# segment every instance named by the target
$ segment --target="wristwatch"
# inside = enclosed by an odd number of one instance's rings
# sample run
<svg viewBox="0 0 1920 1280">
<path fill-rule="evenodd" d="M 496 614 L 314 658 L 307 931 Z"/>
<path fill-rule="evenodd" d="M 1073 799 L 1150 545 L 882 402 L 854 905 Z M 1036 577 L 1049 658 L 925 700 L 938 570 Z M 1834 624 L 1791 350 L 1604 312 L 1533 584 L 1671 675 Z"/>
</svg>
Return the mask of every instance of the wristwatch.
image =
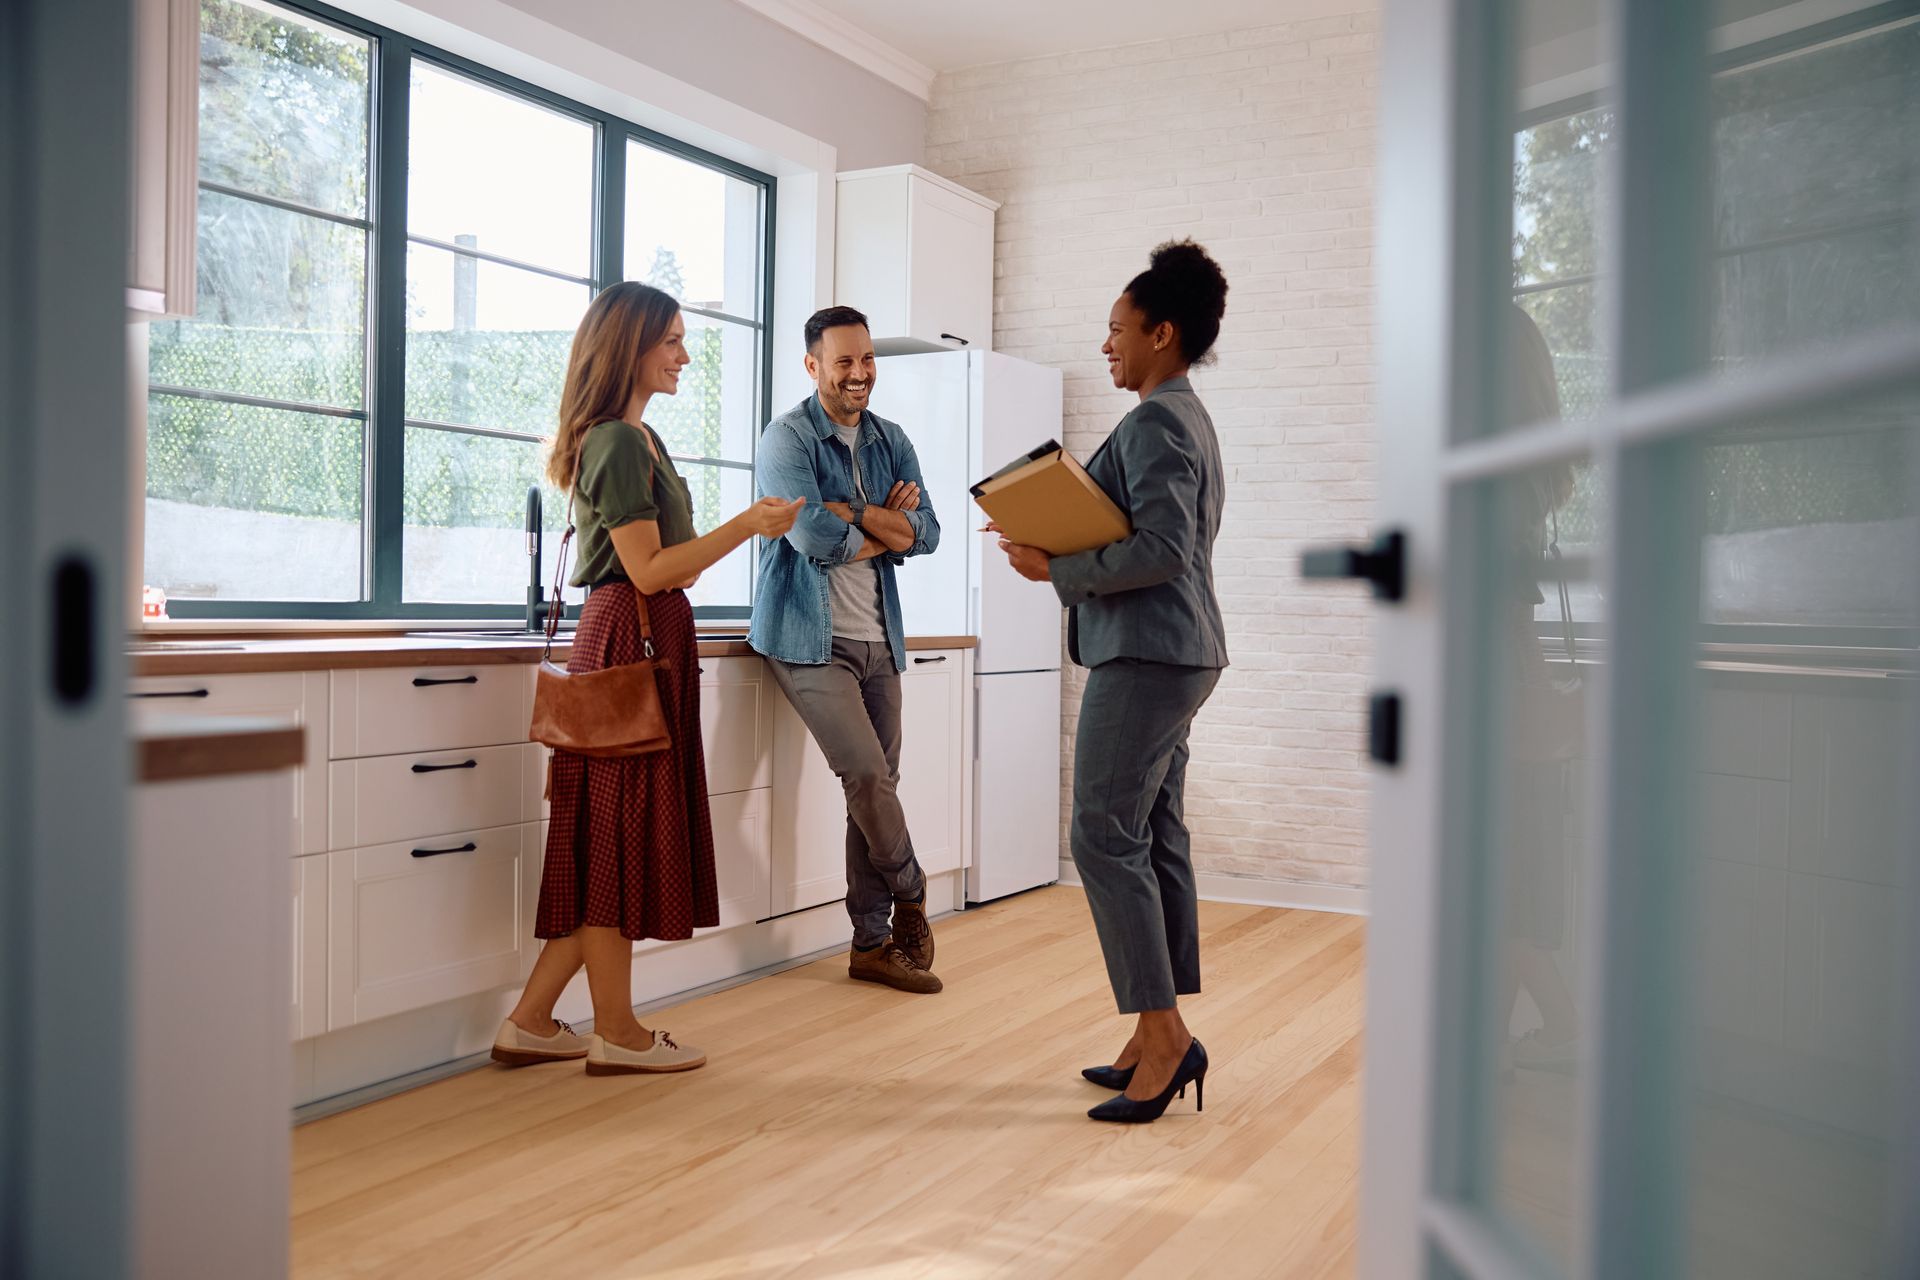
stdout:
<svg viewBox="0 0 1920 1280">
<path fill-rule="evenodd" d="M 857 527 L 861 526 L 867 505 L 865 499 L 856 495 L 848 503 L 852 524 Z"/>
</svg>

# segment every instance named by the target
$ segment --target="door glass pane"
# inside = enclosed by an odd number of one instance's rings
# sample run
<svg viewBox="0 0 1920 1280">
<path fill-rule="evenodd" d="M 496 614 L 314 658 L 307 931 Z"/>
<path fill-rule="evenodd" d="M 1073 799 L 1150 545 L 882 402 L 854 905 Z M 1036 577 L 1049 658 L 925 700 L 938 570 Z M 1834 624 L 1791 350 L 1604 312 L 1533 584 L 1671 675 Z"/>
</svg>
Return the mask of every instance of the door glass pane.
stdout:
<svg viewBox="0 0 1920 1280">
<path fill-rule="evenodd" d="M 1470 895 L 1471 911 L 1460 913 L 1456 955 L 1463 956 L 1474 1011 L 1461 1053 L 1468 1095 L 1463 1182 L 1522 1253 L 1569 1267 L 1576 1233 L 1576 1125 L 1579 1079 L 1588 1050 L 1588 1021 L 1579 1003 L 1579 930 L 1589 877 L 1587 717 L 1597 713 L 1596 660 L 1599 606 L 1593 555 L 1605 502 L 1563 523 L 1588 468 L 1582 461 L 1557 463 L 1466 490 L 1463 534 L 1479 565 L 1478 603 L 1455 619 L 1460 653 L 1472 655 L 1470 722 L 1475 751 L 1455 753 L 1459 793 L 1471 797 L 1452 864 Z"/>
<path fill-rule="evenodd" d="M 250 396 L 353 409 L 364 407 L 367 234 L 357 227 L 203 190 L 198 205 L 197 301 L 193 318 L 154 323 L 149 335 L 149 379 L 158 385 L 242 393 Z"/>
<path fill-rule="evenodd" d="M 283 411 L 155 393 L 149 396 L 144 546 L 145 582 L 162 587 L 172 598 L 255 600 L 358 600 L 362 594 L 363 423 L 358 420 Z"/>
<path fill-rule="evenodd" d="M 414 243 L 408 250 L 407 309 L 407 417 L 549 436 L 556 428 L 559 401 L 573 335 L 592 296 L 587 286 Z"/>
<path fill-rule="evenodd" d="M 739 324 L 711 320 L 685 312 L 686 344 L 692 363 L 682 371 L 677 395 L 655 397 L 648 406 L 649 425 L 659 432 L 673 454 L 684 456 L 750 462 L 762 422 L 760 399 L 761 350 L 758 330 Z"/>
<path fill-rule="evenodd" d="M 585 278 L 591 275 L 595 127 L 584 121 L 552 111 L 529 100 L 416 60 L 413 64 L 409 105 L 408 233 Z"/>
<path fill-rule="evenodd" d="M 405 526 L 403 593 L 408 601 L 518 604 L 526 601 L 530 567 L 524 530 L 528 488 L 537 484 L 542 488 L 543 558 L 539 582 L 550 593 L 560 536 L 568 523 L 564 497 L 544 481 L 545 448 L 535 443 L 410 426 L 407 431 L 405 470 Z"/>
<path fill-rule="evenodd" d="M 1692 854 L 1674 891 L 1692 893 L 1685 988 L 1686 1223 L 1688 1276 L 1742 1278 L 1895 1274 L 1892 1232 L 1914 1210 L 1913 1187 L 1896 1181 L 1914 1130 L 1901 1120 L 1920 1072 L 1910 1036 L 1920 996 L 1913 951 L 1919 840 L 1912 821 L 1920 666 L 1914 647 L 1920 595 L 1920 395 L 1850 403 L 1784 420 L 1741 423 L 1701 439 L 1703 623 L 1722 620 L 1732 608 L 1825 630 L 1874 624 L 1880 643 L 1847 648 L 1785 646 L 1749 656 L 1702 646 L 1693 671 Z M 1745 489 L 1725 483 L 1727 456 L 1766 477 L 1752 487 L 1765 518 L 1742 520 Z"/>
<path fill-rule="evenodd" d="M 1771 0 L 1718 0 L 1719 44 L 1730 47 L 1711 83 L 1711 165 L 1714 249 L 1712 350 L 1716 369 L 1727 377 L 1762 368 L 1782 352 L 1832 345 L 1858 335 L 1920 322 L 1920 226 L 1913 217 L 1914 192 L 1920 183 L 1920 17 L 1861 26 L 1855 19 L 1832 20 L 1833 9 Z"/>
<path fill-rule="evenodd" d="M 367 158 L 371 42 L 278 6 L 232 0 L 203 0 L 201 11 L 199 170 L 204 180 L 334 213 L 363 218 L 367 215 Z"/>
<path fill-rule="evenodd" d="M 758 320 L 761 192 L 758 185 L 630 139 L 626 156 L 625 277 L 660 287 L 688 305 Z"/>
<path fill-rule="evenodd" d="M 1512 139 L 1512 284 L 1514 301 L 1530 316 L 1551 355 L 1555 382 L 1553 403 L 1538 394 L 1510 397 L 1496 429 L 1521 428 L 1558 420 L 1591 418 L 1609 394 L 1610 372 L 1601 306 L 1608 160 L 1614 145 L 1614 114 L 1608 77 L 1605 5 L 1598 0 L 1520 0 L 1514 5 L 1516 77 Z M 1510 348 L 1499 358 L 1530 370 L 1538 364 L 1534 352 Z M 1507 328 L 1509 344 L 1534 341 L 1523 329 Z"/>
</svg>

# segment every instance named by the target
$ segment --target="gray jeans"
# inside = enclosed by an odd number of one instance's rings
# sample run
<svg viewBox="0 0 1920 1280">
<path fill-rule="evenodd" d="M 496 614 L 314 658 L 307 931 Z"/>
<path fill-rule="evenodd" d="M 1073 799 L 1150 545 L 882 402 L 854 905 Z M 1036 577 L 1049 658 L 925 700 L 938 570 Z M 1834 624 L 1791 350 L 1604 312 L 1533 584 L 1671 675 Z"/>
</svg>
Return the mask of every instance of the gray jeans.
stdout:
<svg viewBox="0 0 1920 1280">
<path fill-rule="evenodd" d="M 842 782 L 848 809 L 846 840 L 847 909 L 853 924 L 855 945 L 864 949 L 879 945 L 889 936 L 893 901 L 919 899 L 925 892 L 925 877 L 917 861 L 898 794 L 902 702 L 901 681 L 886 642 L 867 642 L 833 637 L 830 660 L 825 665 L 795 665 L 768 658 L 769 669 Z"/>
</svg>

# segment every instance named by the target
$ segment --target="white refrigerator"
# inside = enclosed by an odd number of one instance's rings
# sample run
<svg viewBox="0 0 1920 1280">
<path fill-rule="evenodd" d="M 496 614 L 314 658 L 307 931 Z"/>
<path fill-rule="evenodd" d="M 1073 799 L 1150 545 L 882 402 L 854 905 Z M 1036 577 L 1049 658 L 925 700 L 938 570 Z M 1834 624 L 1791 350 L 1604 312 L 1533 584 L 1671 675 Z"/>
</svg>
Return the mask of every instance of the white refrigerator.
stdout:
<svg viewBox="0 0 1920 1280">
<path fill-rule="evenodd" d="M 872 411 L 900 425 L 913 443 L 942 529 L 941 545 L 933 555 L 910 561 L 897 574 L 907 634 L 975 636 L 973 842 L 966 874 L 966 899 L 974 904 L 1057 881 L 1061 823 L 1060 747 L 1062 612 L 1053 590 L 1015 575 L 990 536 L 977 532 L 985 518 L 969 495 L 971 484 L 1062 432 L 1062 372 L 988 351 L 889 356 L 879 360 Z"/>
</svg>

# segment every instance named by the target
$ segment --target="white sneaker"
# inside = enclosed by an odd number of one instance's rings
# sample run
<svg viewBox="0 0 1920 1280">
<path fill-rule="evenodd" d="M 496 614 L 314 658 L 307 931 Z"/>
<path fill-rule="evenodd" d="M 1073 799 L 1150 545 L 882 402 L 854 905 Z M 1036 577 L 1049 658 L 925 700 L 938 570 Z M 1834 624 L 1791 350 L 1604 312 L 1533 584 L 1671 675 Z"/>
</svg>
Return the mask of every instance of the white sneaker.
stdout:
<svg viewBox="0 0 1920 1280">
<path fill-rule="evenodd" d="M 559 1031 L 551 1036 L 537 1036 L 521 1028 L 509 1018 L 503 1021 L 492 1048 L 491 1059 L 509 1066 L 521 1066 L 553 1061 L 575 1060 L 588 1055 L 588 1038 L 573 1034 L 569 1024 L 556 1020 Z"/>
<path fill-rule="evenodd" d="M 708 1059 L 702 1050 L 678 1045 L 666 1031 L 655 1029 L 653 1033 L 653 1045 L 642 1052 L 610 1043 L 598 1035 L 588 1035 L 585 1070 L 589 1075 L 608 1075 L 638 1073 L 666 1073 L 690 1070 L 704 1065 Z"/>
</svg>

